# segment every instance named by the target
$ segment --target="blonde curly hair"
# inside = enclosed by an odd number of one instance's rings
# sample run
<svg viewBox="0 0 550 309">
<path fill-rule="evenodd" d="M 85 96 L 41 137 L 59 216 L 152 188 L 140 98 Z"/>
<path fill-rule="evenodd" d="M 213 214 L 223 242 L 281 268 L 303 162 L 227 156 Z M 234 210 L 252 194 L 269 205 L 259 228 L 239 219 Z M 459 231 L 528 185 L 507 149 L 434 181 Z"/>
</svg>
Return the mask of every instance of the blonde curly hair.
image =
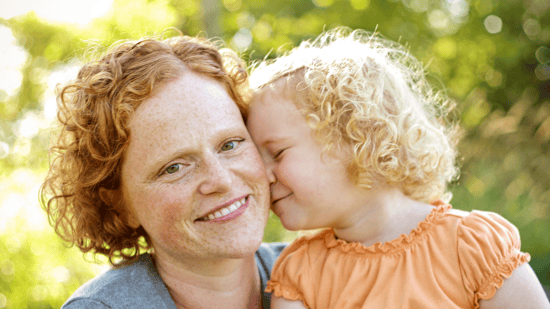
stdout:
<svg viewBox="0 0 550 309">
<path fill-rule="evenodd" d="M 422 66 L 403 46 L 366 31 L 340 28 L 326 32 L 313 41 L 305 41 L 289 52 L 274 60 L 262 62 L 252 69 L 250 81 L 252 91 L 258 96 L 268 87 L 272 88 L 276 82 L 286 78 L 285 89 L 276 89 L 280 94 L 293 99 L 314 131 L 316 137 L 324 146 L 324 150 L 340 149 L 348 152 L 351 158 L 347 169 L 351 178 L 358 186 L 371 189 L 374 182 L 381 182 L 400 187 L 405 194 L 418 201 L 431 202 L 439 199 L 450 200 L 450 193 L 446 192 L 448 183 L 456 178 L 458 174 L 456 163 L 459 129 L 448 117 L 454 106 L 453 102 L 440 92 L 435 92 L 426 79 L 426 74 Z"/>
<path fill-rule="evenodd" d="M 180 76 L 184 70 L 191 70 L 219 81 L 226 89 L 239 108 L 244 113 L 244 96 L 248 88 L 247 72 L 241 60 L 230 50 L 218 48 L 215 43 L 201 38 L 180 36 L 162 40 L 150 38 L 135 41 L 128 41 L 116 44 L 98 60 L 89 62 L 82 67 L 76 79 L 58 90 L 58 118 L 61 128 L 59 135 L 51 150 L 52 158 L 49 171 L 40 191 L 41 202 L 55 231 L 63 239 L 77 246 L 82 251 L 102 254 L 108 257 L 111 265 L 129 263 L 143 250 L 151 249 L 150 240 L 142 226 L 135 229 L 129 226 L 120 205 L 107 205 L 101 198 L 99 189 L 119 190 L 122 160 L 130 138 L 129 121 L 140 104 L 149 97 L 162 85 Z"/>
</svg>

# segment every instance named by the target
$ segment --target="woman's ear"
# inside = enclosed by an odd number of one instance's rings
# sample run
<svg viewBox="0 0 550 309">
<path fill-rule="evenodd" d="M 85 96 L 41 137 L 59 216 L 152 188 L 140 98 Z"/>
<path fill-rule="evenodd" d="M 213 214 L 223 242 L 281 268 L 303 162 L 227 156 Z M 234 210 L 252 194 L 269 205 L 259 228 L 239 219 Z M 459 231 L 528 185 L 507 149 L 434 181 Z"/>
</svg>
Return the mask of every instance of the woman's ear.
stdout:
<svg viewBox="0 0 550 309">
<path fill-rule="evenodd" d="M 116 190 L 106 189 L 102 187 L 99 190 L 99 196 L 102 202 L 108 205 L 114 209 L 120 216 L 123 221 L 129 226 L 136 229 L 141 225 L 139 221 L 135 215 L 124 206 L 123 197 L 122 199 L 120 190 Z"/>
</svg>

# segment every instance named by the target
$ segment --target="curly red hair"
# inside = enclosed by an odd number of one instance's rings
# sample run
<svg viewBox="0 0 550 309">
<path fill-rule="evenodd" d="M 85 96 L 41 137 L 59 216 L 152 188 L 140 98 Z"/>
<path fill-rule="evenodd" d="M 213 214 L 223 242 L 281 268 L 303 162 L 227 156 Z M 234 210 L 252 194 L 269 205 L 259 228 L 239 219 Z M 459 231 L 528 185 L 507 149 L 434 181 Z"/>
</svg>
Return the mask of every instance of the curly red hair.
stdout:
<svg viewBox="0 0 550 309">
<path fill-rule="evenodd" d="M 248 92 L 247 73 L 243 63 L 233 51 L 218 48 L 213 42 L 200 38 L 179 36 L 164 40 L 146 39 L 125 42 L 116 44 L 98 60 L 87 63 L 81 69 L 76 79 L 58 90 L 58 118 L 61 128 L 58 138 L 51 149 L 52 157 L 49 172 L 42 186 L 40 195 L 43 208 L 47 212 L 50 223 L 61 238 L 77 246 L 81 251 L 102 254 L 108 257 L 111 264 L 124 264 L 133 260 L 140 252 L 151 248 L 148 236 L 142 227 L 135 229 L 129 226 L 122 211 L 117 206 L 105 203 L 100 196 L 100 188 L 115 190 L 119 188 L 122 161 L 130 138 L 129 122 L 134 112 L 143 101 L 150 97 L 159 86 L 180 76 L 184 70 L 191 70 L 218 80 L 227 90 L 244 115 L 244 95 Z"/>
</svg>

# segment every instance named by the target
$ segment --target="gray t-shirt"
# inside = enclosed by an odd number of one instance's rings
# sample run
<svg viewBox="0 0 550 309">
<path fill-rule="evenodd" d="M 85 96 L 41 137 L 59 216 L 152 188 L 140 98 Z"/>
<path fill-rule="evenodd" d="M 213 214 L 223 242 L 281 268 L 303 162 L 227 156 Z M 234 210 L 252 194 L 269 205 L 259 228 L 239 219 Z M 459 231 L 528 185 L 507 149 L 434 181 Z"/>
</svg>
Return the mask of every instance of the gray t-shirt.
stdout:
<svg viewBox="0 0 550 309">
<path fill-rule="evenodd" d="M 147 308 L 156 308 L 177 309 L 149 254 L 142 254 L 137 262 L 129 265 L 114 268 L 96 277 L 80 287 L 67 301 L 61 308 L 65 309 L 86 308 L 130 308 L 134 309 Z M 269 279 L 272 268 L 274 262 L 286 245 L 282 243 L 263 243 L 257 251 L 255 256 L 261 279 L 263 304 L 264 309 L 270 308 L 270 302 L 271 294 L 263 292 Z"/>
</svg>

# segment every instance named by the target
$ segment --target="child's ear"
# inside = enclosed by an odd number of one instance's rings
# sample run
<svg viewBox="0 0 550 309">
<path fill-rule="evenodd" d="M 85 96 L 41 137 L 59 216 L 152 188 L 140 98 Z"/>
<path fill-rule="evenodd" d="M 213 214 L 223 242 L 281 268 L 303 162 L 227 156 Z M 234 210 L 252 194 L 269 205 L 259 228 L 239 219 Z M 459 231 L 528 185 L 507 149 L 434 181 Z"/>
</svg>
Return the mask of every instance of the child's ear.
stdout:
<svg viewBox="0 0 550 309">
<path fill-rule="evenodd" d="M 122 198 L 120 190 L 116 190 L 106 189 L 102 187 L 99 190 L 99 196 L 102 202 L 108 205 L 114 209 L 118 213 L 120 217 L 124 222 L 124 223 L 133 228 L 136 229 L 140 226 L 140 223 L 136 216 L 124 206 L 123 198 Z"/>
</svg>

